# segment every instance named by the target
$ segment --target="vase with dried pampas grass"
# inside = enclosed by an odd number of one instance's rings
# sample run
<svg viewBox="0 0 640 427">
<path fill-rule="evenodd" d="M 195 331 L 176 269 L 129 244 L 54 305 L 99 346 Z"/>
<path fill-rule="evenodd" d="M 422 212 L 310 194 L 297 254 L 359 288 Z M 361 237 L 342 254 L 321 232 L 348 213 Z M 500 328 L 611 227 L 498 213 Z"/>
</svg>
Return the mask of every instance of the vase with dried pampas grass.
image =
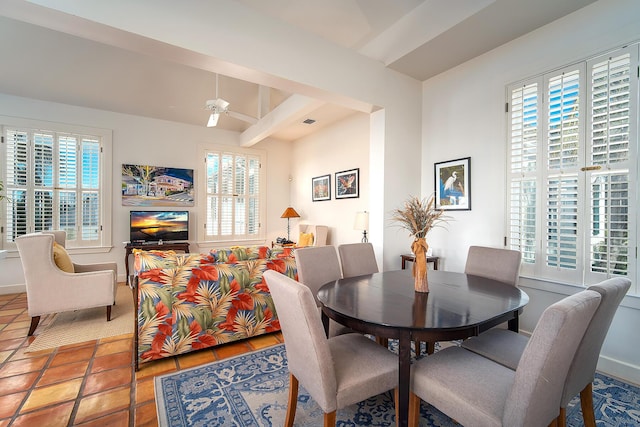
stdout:
<svg viewBox="0 0 640 427">
<path fill-rule="evenodd" d="M 427 259 L 426 255 L 429 247 L 426 241 L 426 235 L 433 228 L 445 222 L 449 218 L 444 216 L 444 212 L 435 208 L 435 196 L 431 195 L 428 199 L 421 199 L 415 196 L 410 197 L 405 203 L 403 209 L 395 209 L 393 212 L 392 220 L 396 222 L 403 228 L 407 230 L 414 239 L 411 249 L 416 258 L 413 267 L 414 284 L 416 292 L 429 292 L 427 273 Z"/>
</svg>

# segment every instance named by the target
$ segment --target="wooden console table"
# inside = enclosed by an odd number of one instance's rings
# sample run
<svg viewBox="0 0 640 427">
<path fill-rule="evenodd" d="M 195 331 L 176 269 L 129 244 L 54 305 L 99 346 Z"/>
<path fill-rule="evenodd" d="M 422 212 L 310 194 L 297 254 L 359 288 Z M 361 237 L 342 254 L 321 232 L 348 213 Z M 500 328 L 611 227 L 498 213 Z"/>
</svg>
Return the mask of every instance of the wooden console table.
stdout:
<svg viewBox="0 0 640 427">
<path fill-rule="evenodd" d="M 132 253 L 134 249 L 151 250 L 168 250 L 181 251 L 185 253 L 189 253 L 189 242 L 164 242 L 161 244 L 134 244 L 128 243 L 125 247 L 125 259 L 126 281 L 129 286 L 133 285 L 132 284 L 129 273 L 129 257 Z"/>
<path fill-rule="evenodd" d="M 404 270 L 406 267 L 406 263 L 407 261 L 411 262 L 415 262 L 415 255 L 413 254 L 404 254 L 402 255 L 401 256 L 401 268 Z M 434 270 L 438 270 L 438 266 L 439 258 L 438 256 L 427 256 L 427 263 L 433 262 L 434 266 Z"/>
</svg>

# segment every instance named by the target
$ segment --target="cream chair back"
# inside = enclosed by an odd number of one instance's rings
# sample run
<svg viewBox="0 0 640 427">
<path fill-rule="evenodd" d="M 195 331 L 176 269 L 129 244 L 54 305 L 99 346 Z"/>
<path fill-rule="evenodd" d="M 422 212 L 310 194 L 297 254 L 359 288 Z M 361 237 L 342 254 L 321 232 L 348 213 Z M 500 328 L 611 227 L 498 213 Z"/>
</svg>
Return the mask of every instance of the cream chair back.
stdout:
<svg viewBox="0 0 640 427">
<path fill-rule="evenodd" d="M 566 407 L 572 398 L 582 391 L 585 387 L 593 382 L 598 360 L 603 343 L 618 307 L 631 286 L 631 280 L 623 277 L 607 279 L 599 284 L 591 286 L 587 289 L 598 292 L 601 296 L 602 300 L 582 339 L 568 373 L 561 403 L 561 407 Z"/>
<path fill-rule="evenodd" d="M 464 273 L 497 280 L 515 286 L 517 283 L 520 269 L 521 255 L 519 251 L 512 250 L 477 246 L 470 246 Z"/>
<path fill-rule="evenodd" d="M 542 421 L 550 422 L 558 416 L 560 400 L 570 365 L 588 326 L 602 298 L 596 291 L 585 290 L 553 304 L 544 311 L 523 353 L 515 372 L 515 378 L 505 405 L 503 420 L 503 426 L 534 425 Z"/>
<path fill-rule="evenodd" d="M 335 247 L 331 246 L 320 246 L 318 247 L 310 247 L 300 248 L 295 250 L 295 256 L 298 275 L 298 281 L 302 283 L 310 289 L 317 306 L 321 306 L 316 295 L 321 286 L 328 282 L 342 278 L 339 260 Z"/>
<path fill-rule="evenodd" d="M 346 278 L 376 273 L 379 271 L 373 246 L 371 243 L 355 243 L 353 244 L 344 244 L 338 246 L 343 277 Z"/>
<path fill-rule="evenodd" d="M 331 353 L 312 293 L 308 287 L 272 270 L 268 270 L 264 275 L 273 298 L 284 339 L 290 373 L 295 376 L 319 405 L 326 412 L 336 409 L 336 380 Z"/>
</svg>

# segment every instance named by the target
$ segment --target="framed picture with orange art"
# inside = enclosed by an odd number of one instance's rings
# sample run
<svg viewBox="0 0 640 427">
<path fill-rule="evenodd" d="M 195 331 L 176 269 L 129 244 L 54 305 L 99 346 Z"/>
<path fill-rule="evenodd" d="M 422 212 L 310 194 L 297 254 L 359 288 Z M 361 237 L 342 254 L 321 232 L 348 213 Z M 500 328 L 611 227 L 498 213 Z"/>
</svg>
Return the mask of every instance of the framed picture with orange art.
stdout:
<svg viewBox="0 0 640 427">
<path fill-rule="evenodd" d="M 325 175 L 312 178 L 312 201 L 322 201 L 331 199 L 331 178 L 330 174 Z"/>
<path fill-rule="evenodd" d="M 353 169 L 335 173 L 335 199 L 355 198 L 359 198 L 359 168 Z"/>
</svg>

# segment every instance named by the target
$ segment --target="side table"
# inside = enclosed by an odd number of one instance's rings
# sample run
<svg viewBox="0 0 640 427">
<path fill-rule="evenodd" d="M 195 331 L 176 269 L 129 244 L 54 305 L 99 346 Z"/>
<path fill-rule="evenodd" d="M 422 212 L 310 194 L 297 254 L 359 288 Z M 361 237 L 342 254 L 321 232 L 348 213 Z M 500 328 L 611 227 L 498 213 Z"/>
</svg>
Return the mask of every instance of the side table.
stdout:
<svg viewBox="0 0 640 427">
<path fill-rule="evenodd" d="M 130 286 L 132 285 L 129 274 L 129 257 L 132 253 L 134 249 L 151 250 L 170 250 L 181 251 L 185 253 L 189 253 L 189 242 L 164 242 L 161 244 L 134 244 L 130 243 L 126 244 L 125 249 L 125 261 L 126 279 L 126 283 Z"/>
<path fill-rule="evenodd" d="M 406 262 L 415 262 L 415 255 L 413 254 L 404 254 L 402 255 L 401 256 L 401 267 L 403 270 L 406 269 Z M 437 256 L 427 256 L 427 263 L 433 263 L 434 267 L 434 270 L 438 270 L 439 257 Z"/>
</svg>

